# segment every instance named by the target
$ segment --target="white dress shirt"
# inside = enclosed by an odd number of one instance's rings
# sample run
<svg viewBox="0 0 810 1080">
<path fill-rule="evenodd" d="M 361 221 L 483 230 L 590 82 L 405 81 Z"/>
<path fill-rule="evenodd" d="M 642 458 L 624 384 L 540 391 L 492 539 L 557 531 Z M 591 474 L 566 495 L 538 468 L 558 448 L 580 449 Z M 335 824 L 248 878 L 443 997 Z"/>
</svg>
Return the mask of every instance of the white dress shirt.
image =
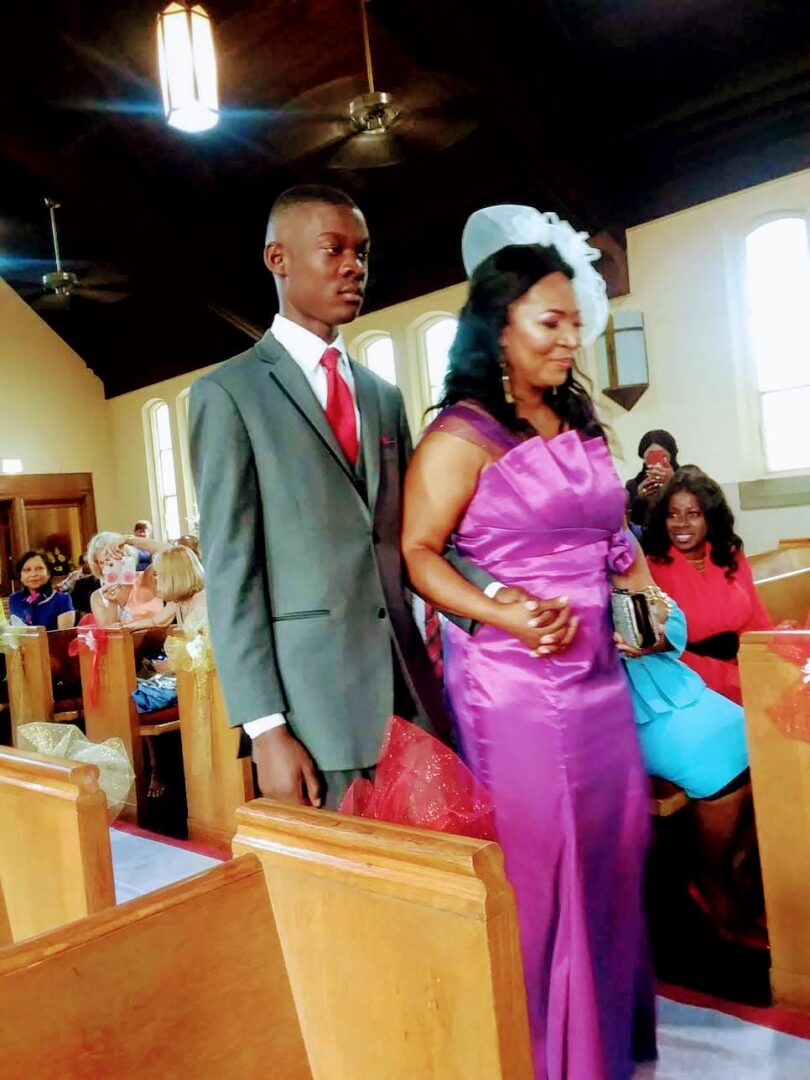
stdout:
<svg viewBox="0 0 810 1080">
<path fill-rule="evenodd" d="M 354 401 L 357 429 L 358 445 L 361 445 L 361 419 L 357 403 L 353 373 L 347 357 L 344 341 L 340 332 L 329 347 L 321 338 L 305 328 L 277 313 L 270 329 L 275 338 L 302 370 L 320 405 L 325 410 L 327 402 L 327 373 L 320 361 L 327 347 L 335 348 L 341 353 L 337 369 L 348 386 Z M 244 731 L 253 739 L 267 731 L 285 724 L 285 716 L 279 713 L 258 718 L 243 724 Z"/>
</svg>

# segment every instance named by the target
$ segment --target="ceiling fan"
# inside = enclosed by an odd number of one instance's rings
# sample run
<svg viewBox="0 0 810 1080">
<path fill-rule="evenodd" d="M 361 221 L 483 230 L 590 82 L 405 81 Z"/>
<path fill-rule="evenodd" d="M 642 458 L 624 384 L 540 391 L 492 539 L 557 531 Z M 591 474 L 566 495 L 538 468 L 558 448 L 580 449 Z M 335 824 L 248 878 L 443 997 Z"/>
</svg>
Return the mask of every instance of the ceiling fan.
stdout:
<svg viewBox="0 0 810 1080">
<path fill-rule="evenodd" d="M 106 303 L 119 302 L 130 294 L 124 287 L 128 280 L 124 275 L 110 269 L 102 269 L 80 274 L 64 268 L 61 258 L 55 210 L 60 209 L 60 203 L 51 198 L 45 198 L 44 202 L 49 211 L 54 253 L 55 268 L 41 275 L 39 282 L 23 282 L 15 285 L 15 289 L 36 310 L 42 312 L 68 310 L 75 295 L 84 300 Z"/>
<path fill-rule="evenodd" d="M 366 66 L 366 77 L 342 77 L 309 90 L 288 102 L 278 123 L 273 125 L 272 140 L 279 150 L 292 160 L 324 153 L 329 168 L 353 170 L 394 165 L 416 152 L 441 149 L 460 141 L 476 127 L 473 95 L 469 87 L 448 75 L 418 71 L 401 87 L 388 91 L 378 90 L 375 80 L 368 28 L 367 0 L 360 0 L 362 35 Z"/>
</svg>

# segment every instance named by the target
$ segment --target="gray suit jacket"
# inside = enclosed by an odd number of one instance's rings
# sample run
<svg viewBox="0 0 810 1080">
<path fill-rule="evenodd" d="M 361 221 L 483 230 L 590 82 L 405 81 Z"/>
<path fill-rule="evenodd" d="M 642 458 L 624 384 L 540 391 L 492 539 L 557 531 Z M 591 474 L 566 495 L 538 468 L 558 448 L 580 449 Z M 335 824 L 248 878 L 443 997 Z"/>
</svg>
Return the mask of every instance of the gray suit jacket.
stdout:
<svg viewBox="0 0 810 1080">
<path fill-rule="evenodd" d="M 231 726 L 280 711 L 323 771 L 373 766 L 394 699 L 393 644 L 422 720 L 437 731 L 446 727 L 441 691 L 410 609 L 399 545 L 401 490 L 411 444 L 401 393 L 362 366 L 352 364 L 361 422 L 362 468 L 356 472 L 347 461 L 303 372 L 268 331 L 256 345 L 194 383 L 190 400 L 191 458 L 198 499 L 212 640 Z M 467 574 L 483 586 L 492 579 L 471 569 Z"/>
</svg>

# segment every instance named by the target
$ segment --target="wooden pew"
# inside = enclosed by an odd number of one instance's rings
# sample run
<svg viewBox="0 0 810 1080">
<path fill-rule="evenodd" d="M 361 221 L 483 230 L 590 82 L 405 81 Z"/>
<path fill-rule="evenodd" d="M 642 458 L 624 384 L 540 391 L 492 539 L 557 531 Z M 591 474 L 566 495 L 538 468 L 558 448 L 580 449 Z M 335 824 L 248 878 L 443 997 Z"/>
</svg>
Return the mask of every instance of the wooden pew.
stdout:
<svg viewBox="0 0 810 1080">
<path fill-rule="evenodd" d="M 90 704 L 91 657 L 86 651 L 81 653 L 81 666 L 86 734 L 92 742 L 99 743 L 115 736 L 123 740 L 136 777 L 121 814 L 122 820 L 137 821 L 147 795 L 142 735 L 160 735 L 179 730 L 179 719 L 176 707 L 142 715 L 138 713 L 131 695 L 136 688 L 136 672 L 141 657 L 148 652 L 161 650 L 168 628 L 155 628 L 132 632 L 121 628 L 107 631 L 106 650 L 99 663 L 98 692 L 95 704 Z"/>
<path fill-rule="evenodd" d="M 11 934 L 16 941 L 114 905 L 115 901 L 106 799 L 98 784 L 98 767 L 53 758 L 0 746 L 0 878 Z"/>
<path fill-rule="evenodd" d="M 796 570 L 760 580 L 755 583 L 758 594 L 775 624 L 785 620 L 796 620 L 803 624 L 810 610 L 810 567 L 804 569 Z"/>
<path fill-rule="evenodd" d="M 777 633 L 746 633 L 741 643 L 740 666 L 751 773 L 771 949 L 771 983 L 774 1003 L 804 1010 L 810 1009 L 810 824 L 810 742 L 801 741 L 781 733 L 769 713 L 787 688 L 799 682 L 801 668 L 777 656 L 770 647 Z M 810 644 L 810 631 L 780 631 L 777 635 Z"/>
<path fill-rule="evenodd" d="M 748 560 L 751 567 L 755 582 L 782 574 L 810 567 L 810 540 L 804 541 L 797 539 L 780 541 L 780 545 L 777 549 L 749 556 Z"/>
<path fill-rule="evenodd" d="M 17 729 L 25 723 L 50 720 L 53 716 L 54 705 L 49 655 L 46 631 L 41 627 L 24 627 L 20 636 L 19 662 L 10 656 L 6 656 L 11 724 L 12 746 L 17 744 Z"/>
<path fill-rule="evenodd" d="M 515 905 L 512 890 L 504 876 L 501 848 L 494 843 L 397 826 L 261 799 L 237 811 L 238 830 L 233 846 L 234 853 L 255 852 L 263 864 L 294 995 L 314 1075 L 323 1078 L 403 1078 L 423 1080 L 457 1077 L 467 1080 L 529 1080 L 533 1075 Z"/>
<path fill-rule="evenodd" d="M 197 701 L 197 684 L 192 673 L 180 671 L 177 676 L 178 698 L 188 816 L 189 839 L 219 847 L 229 848 L 236 829 L 236 809 L 254 798 L 252 766 L 249 758 L 237 758 L 241 731 L 228 726 L 226 709 L 218 675 L 213 671 L 208 679 L 208 712 L 211 728 L 211 768 L 198 774 L 193 771 L 194 760 L 191 750 Z"/>
<path fill-rule="evenodd" d="M 200 1080 L 260 1080 L 305 1080 L 312 1077 L 260 864 L 250 857 L 224 864 L 195 877 L 0 952 L 0 1040 L 5 1080 L 50 1080 L 112 1078 L 194 1077 Z M 340 1077 L 334 1071 L 320 1076 Z"/>
</svg>

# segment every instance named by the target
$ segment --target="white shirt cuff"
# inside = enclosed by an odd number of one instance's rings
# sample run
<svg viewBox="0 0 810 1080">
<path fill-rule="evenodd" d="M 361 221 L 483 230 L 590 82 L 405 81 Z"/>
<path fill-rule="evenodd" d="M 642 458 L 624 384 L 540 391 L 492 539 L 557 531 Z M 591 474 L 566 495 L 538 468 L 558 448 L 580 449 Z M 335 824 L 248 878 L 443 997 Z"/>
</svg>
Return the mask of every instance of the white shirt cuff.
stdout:
<svg viewBox="0 0 810 1080">
<path fill-rule="evenodd" d="M 484 590 L 485 595 L 489 598 L 494 598 L 497 593 L 502 589 L 506 587 L 501 582 L 493 581 Z"/>
<path fill-rule="evenodd" d="M 255 739 L 264 733 L 275 728 L 285 725 L 286 721 L 283 714 L 278 713 L 265 716 L 246 722 L 242 725 L 245 732 L 251 739 Z"/>
</svg>

